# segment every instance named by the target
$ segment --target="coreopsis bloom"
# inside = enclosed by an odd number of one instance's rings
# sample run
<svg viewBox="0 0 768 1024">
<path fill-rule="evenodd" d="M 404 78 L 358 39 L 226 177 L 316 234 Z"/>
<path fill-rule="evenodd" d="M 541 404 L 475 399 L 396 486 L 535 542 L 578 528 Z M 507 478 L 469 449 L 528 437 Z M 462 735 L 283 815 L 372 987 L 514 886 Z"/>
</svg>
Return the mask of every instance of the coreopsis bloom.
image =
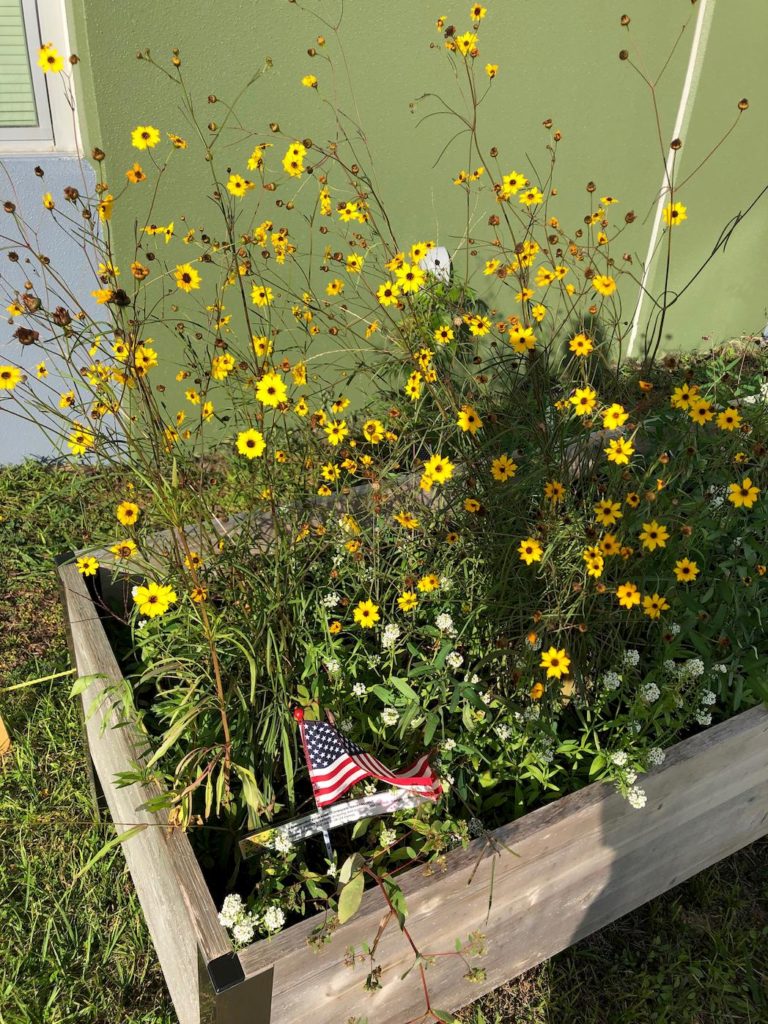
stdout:
<svg viewBox="0 0 768 1024">
<path fill-rule="evenodd" d="M 271 288 L 263 285 L 254 285 L 251 294 L 251 301 L 257 306 L 264 307 L 272 303 L 274 297 Z"/>
<path fill-rule="evenodd" d="M 541 653 L 540 667 L 546 670 L 547 678 L 552 678 L 559 679 L 568 673 L 571 661 L 565 650 L 551 647 L 546 651 Z"/>
<path fill-rule="evenodd" d="M 201 603 L 207 600 L 208 594 L 207 588 L 201 585 L 195 585 L 190 592 L 190 597 L 193 602 L 197 603 Z"/>
<path fill-rule="evenodd" d="M 493 479 L 499 482 L 505 482 L 514 477 L 518 467 L 516 463 L 506 454 L 503 454 L 493 460 L 491 464 L 491 472 Z"/>
<path fill-rule="evenodd" d="M 393 516 L 394 520 L 405 529 L 414 530 L 418 528 L 419 524 L 419 520 L 411 514 L 405 511 L 401 511 Z"/>
<path fill-rule="evenodd" d="M 597 392 L 589 386 L 584 388 L 577 388 L 574 393 L 569 399 L 577 416 L 585 416 L 592 413 L 595 407 L 597 399 Z"/>
<path fill-rule="evenodd" d="M 496 273 L 496 272 L 501 265 L 501 260 L 497 259 L 492 259 L 485 262 L 483 273 L 486 276 L 490 276 Z"/>
<path fill-rule="evenodd" d="M 520 542 L 518 549 L 520 559 L 528 565 L 541 560 L 543 553 L 543 549 L 540 543 L 534 538 L 528 538 Z"/>
<path fill-rule="evenodd" d="M 140 165 L 136 162 L 124 173 L 129 182 L 135 184 L 140 183 L 146 180 L 147 176 Z"/>
<path fill-rule="evenodd" d="M 36 365 L 36 375 L 39 379 L 43 379 L 47 377 L 49 373 L 45 362 L 43 361 Z M 2 369 L 0 367 L 0 378 L 1 380 Z M 0 382 L 0 388 L 3 386 Z"/>
<path fill-rule="evenodd" d="M 384 439 L 385 433 L 384 425 L 378 420 L 367 420 L 363 425 L 362 430 L 363 435 L 367 441 L 373 444 L 378 444 Z"/>
<path fill-rule="evenodd" d="M 477 433 L 483 426 L 483 422 L 473 407 L 467 405 L 463 405 L 460 410 L 457 417 L 457 424 L 463 432 L 468 432 L 473 435 Z"/>
<path fill-rule="evenodd" d="M 485 72 L 489 79 L 493 79 L 498 75 L 499 65 L 489 63 L 485 65 Z"/>
<path fill-rule="evenodd" d="M 96 558 L 92 556 L 82 556 L 77 559 L 76 564 L 79 573 L 85 576 L 95 576 L 97 573 L 99 568 L 99 564 Z"/>
<path fill-rule="evenodd" d="M 697 398 L 692 400 L 688 410 L 688 416 L 696 423 L 702 426 L 713 419 L 715 414 L 713 406 L 708 400 L 701 398 Z"/>
<path fill-rule="evenodd" d="M 302 397 L 295 403 L 293 411 L 298 415 L 301 416 L 306 416 L 309 412 L 309 406 L 305 398 Z"/>
<path fill-rule="evenodd" d="M 609 275 L 598 275 L 592 278 L 592 286 L 598 293 L 606 297 L 611 295 L 616 291 L 617 285 L 615 279 Z"/>
<path fill-rule="evenodd" d="M 124 561 L 136 556 L 138 549 L 136 543 L 130 539 L 119 541 L 108 549 L 118 561 Z"/>
<path fill-rule="evenodd" d="M 359 602 L 353 613 L 354 621 L 364 629 L 371 628 L 378 622 L 380 618 L 378 606 L 374 604 L 371 600 L 367 600 Z"/>
<path fill-rule="evenodd" d="M 18 368 L 6 365 L 0 365 L 0 390 L 6 390 L 10 391 L 14 389 L 22 379 L 22 373 Z"/>
<path fill-rule="evenodd" d="M 645 595 L 643 598 L 643 613 L 652 619 L 658 619 L 663 611 L 668 610 L 670 606 L 664 597 L 655 592 L 653 595 Z"/>
<path fill-rule="evenodd" d="M 426 462 L 424 466 L 424 475 L 427 476 L 432 483 L 443 484 L 447 482 L 453 475 L 455 467 L 453 463 L 447 458 L 439 454 L 433 454 Z"/>
<path fill-rule="evenodd" d="M 499 195 L 499 199 L 506 199 L 515 194 L 527 184 L 527 177 L 516 171 L 513 171 L 502 177 L 502 183 Z"/>
<path fill-rule="evenodd" d="M 189 292 L 200 287 L 201 278 L 199 273 L 189 264 L 177 265 L 174 275 L 177 287 L 186 292 Z"/>
<path fill-rule="evenodd" d="M 254 183 L 244 178 L 240 175 L 231 173 L 226 185 L 227 191 L 232 195 L 238 198 L 242 198 L 248 191 L 254 187 Z"/>
<path fill-rule="evenodd" d="M 119 522 L 123 525 L 130 526 L 136 523 L 140 513 L 140 507 L 135 503 L 124 499 L 117 507 L 115 513 Z"/>
<path fill-rule="evenodd" d="M 110 222 L 113 210 L 114 196 L 110 193 L 102 195 L 97 205 L 97 209 L 99 218 L 103 223 Z"/>
<path fill-rule="evenodd" d="M 481 509 L 481 503 L 477 499 L 468 497 L 464 501 L 464 509 L 469 513 L 478 513 Z"/>
<path fill-rule="evenodd" d="M 130 266 L 130 270 L 133 277 L 137 280 L 143 280 L 150 274 L 149 268 L 138 261 L 134 261 Z"/>
<path fill-rule="evenodd" d="M 478 39 L 477 35 L 471 32 L 467 32 L 459 36 L 456 36 L 454 42 L 455 49 L 464 56 L 470 55 L 474 55 Z"/>
<path fill-rule="evenodd" d="M 538 205 L 544 202 L 544 194 L 536 187 L 534 186 L 527 189 L 519 195 L 518 200 L 521 204 L 528 206 Z"/>
<path fill-rule="evenodd" d="M 326 287 L 326 294 L 333 296 L 342 294 L 344 287 L 344 283 L 341 279 L 335 278 L 330 281 Z"/>
<path fill-rule="evenodd" d="M 678 582 L 687 583 L 694 581 L 698 575 L 700 571 L 696 562 L 692 561 L 687 558 L 683 558 L 675 563 L 674 569 L 674 573 Z"/>
<path fill-rule="evenodd" d="M 418 603 L 418 597 L 416 593 L 412 591 L 404 591 L 397 599 L 397 604 L 401 611 L 406 612 L 414 611 Z"/>
<path fill-rule="evenodd" d="M 666 527 L 655 520 L 642 524 L 643 528 L 638 538 L 642 543 L 644 548 L 650 551 L 665 547 L 670 535 Z"/>
<path fill-rule="evenodd" d="M 67 444 L 71 450 L 73 455 L 80 455 L 84 454 L 95 446 L 95 435 L 90 431 L 80 427 L 76 427 L 70 434 Z"/>
<path fill-rule="evenodd" d="M 151 581 L 147 585 L 136 587 L 133 592 L 133 598 L 141 615 L 150 618 L 165 614 L 173 603 L 177 602 L 177 596 L 172 587 Z"/>
<path fill-rule="evenodd" d="M 639 604 L 641 599 L 640 593 L 636 585 L 632 582 L 628 582 L 617 587 L 616 595 L 620 606 L 629 610 L 634 606 Z"/>
<path fill-rule="evenodd" d="M 510 329 L 508 336 L 509 342 L 517 353 L 523 354 L 534 349 L 537 341 L 536 336 L 532 328 L 519 325 Z"/>
<path fill-rule="evenodd" d="M 50 43 L 46 43 L 38 49 L 38 65 L 44 73 L 59 73 L 63 70 L 64 64 L 64 60 L 55 47 Z"/>
<path fill-rule="evenodd" d="M 608 447 L 604 449 L 608 461 L 618 465 L 627 465 L 631 457 L 635 452 L 635 449 L 631 441 L 623 438 L 619 438 L 609 441 Z"/>
<path fill-rule="evenodd" d="M 309 88 L 317 88 L 318 82 L 317 77 L 311 74 L 309 74 L 302 77 L 301 82 L 302 86 Z"/>
<path fill-rule="evenodd" d="M 403 263 L 395 272 L 398 285 L 402 294 L 416 293 L 423 287 L 426 281 L 426 273 L 416 264 Z"/>
<path fill-rule="evenodd" d="M 56 207 L 51 193 L 48 192 L 43 195 L 42 200 L 43 205 L 45 209 L 52 210 Z"/>
<path fill-rule="evenodd" d="M 675 389 L 670 397 L 670 401 L 673 407 L 685 410 L 689 408 L 692 402 L 699 398 L 699 390 L 698 386 L 685 383 Z"/>
<path fill-rule="evenodd" d="M 607 557 L 619 555 L 621 549 L 621 545 L 617 537 L 613 534 L 607 533 L 600 539 L 599 546 L 602 554 Z"/>
<path fill-rule="evenodd" d="M 595 518 L 599 524 L 606 526 L 613 526 L 622 516 L 620 504 L 609 499 L 601 499 L 594 507 Z"/>
<path fill-rule="evenodd" d="M 355 253 L 349 253 L 346 258 L 346 268 L 348 273 L 361 273 L 364 263 L 364 258 L 362 255 Z"/>
<path fill-rule="evenodd" d="M 334 446 L 339 445 L 349 433 L 346 420 L 340 420 L 338 421 L 332 421 L 325 426 L 324 429 L 328 443 Z"/>
<path fill-rule="evenodd" d="M 675 202 L 674 204 L 670 203 L 663 209 L 663 217 L 665 225 L 672 227 L 677 226 L 687 219 L 687 209 L 681 202 Z"/>
<path fill-rule="evenodd" d="M 755 485 L 754 485 L 749 477 L 745 477 L 741 483 L 733 483 L 729 484 L 729 491 L 728 500 L 737 508 L 743 508 L 751 509 L 757 500 L 761 490 Z"/>
<path fill-rule="evenodd" d="M 384 306 L 396 305 L 400 294 L 400 288 L 398 283 L 388 281 L 381 284 L 378 288 L 376 294 L 379 303 Z"/>
<path fill-rule="evenodd" d="M 426 574 L 417 581 L 417 589 L 424 593 L 429 593 L 438 589 L 441 583 L 435 574 Z"/>
<path fill-rule="evenodd" d="M 569 348 L 572 353 L 579 357 L 585 357 L 593 351 L 593 343 L 585 334 L 579 333 L 569 341 Z"/>
<path fill-rule="evenodd" d="M 251 459 L 262 456 L 266 446 L 265 440 L 261 432 L 252 428 L 239 433 L 236 441 L 237 451 L 246 458 Z"/>
<path fill-rule="evenodd" d="M 629 416 L 623 406 L 617 403 L 614 403 L 603 411 L 603 427 L 606 429 L 616 429 L 625 424 Z"/>
<path fill-rule="evenodd" d="M 281 377 L 277 373 L 271 372 L 267 372 L 261 377 L 256 386 L 255 397 L 265 405 L 273 407 L 277 407 L 287 400 L 287 389 Z"/>
<path fill-rule="evenodd" d="M 738 429 L 742 426 L 742 420 L 741 415 L 737 409 L 731 408 L 727 408 L 718 415 L 716 423 L 719 429 L 729 432 Z"/>
<path fill-rule="evenodd" d="M 544 496 L 554 505 L 559 503 L 564 499 L 565 493 L 565 488 L 563 484 L 556 480 L 545 482 L 544 489 Z"/>
<path fill-rule="evenodd" d="M 434 341 L 440 344 L 446 344 L 454 339 L 454 333 L 451 327 L 447 325 L 442 325 L 435 329 L 433 336 Z"/>
<path fill-rule="evenodd" d="M 491 326 L 490 322 L 488 318 L 479 314 L 472 314 L 463 317 L 464 322 L 469 328 L 471 334 L 476 337 L 480 337 L 484 336 L 490 332 Z"/>
<path fill-rule="evenodd" d="M 601 576 L 604 568 L 604 557 L 599 547 L 595 546 L 589 546 L 583 551 L 582 556 L 585 563 L 588 575 L 598 579 Z"/>
<path fill-rule="evenodd" d="M 142 150 L 155 147 L 160 139 L 160 132 L 155 128 L 151 126 L 140 126 L 135 127 L 131 134 L 131 143 L 133 147 Z"/>
<path fill-rule="evenodd" d="M 302 143 L 297 141 L 292 144 L 288 149 L 282 161 L 282 165 L 287 174 L 293 177 L 300 177 L 304 170 L 303 159 L 307 152 L 306 148 Z"/>
</svg>

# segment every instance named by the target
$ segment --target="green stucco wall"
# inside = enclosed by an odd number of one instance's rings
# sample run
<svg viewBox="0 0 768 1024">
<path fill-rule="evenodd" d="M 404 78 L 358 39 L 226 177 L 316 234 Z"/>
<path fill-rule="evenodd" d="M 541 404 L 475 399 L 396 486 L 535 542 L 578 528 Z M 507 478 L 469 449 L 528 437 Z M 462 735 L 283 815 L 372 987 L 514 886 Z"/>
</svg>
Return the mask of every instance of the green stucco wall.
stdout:
<svg viewBox="0 0 768 1024">
<path fill-rule="evenodd" d="M 430 91 L 454 103 L 457 91 L 434 19 L 443 14 L 462 31 L 469 28 L 468 2 L 421 0 L 346 0 L 340 33 L 348 75 L 333 31 L 318 22 L 306 7 L 336 22 L 343 5 L 337 0 L 308 0 L 305 6 L 281 0 L 192 0 L 188 3 L 133 0 L 127 5 L 105 0 L 70 0 L 70 15 L 79 65 L 81 112 L 88 146 L 98 145 L 108 153 L 109 174 L 120 179 L 138 154 L 129 146 L 132 127 L 147 123 L 189 135 L 178 111 L 178 97 L 159 74 L 135 59 L 136 51 L 147 47 L 162 61 L 178 46 L 203 120 L 218 119 L 222 109 L 206 105 L 209 92 L 230 99 L 268 55 L 273 69 L 250 91 L 239 108 L 243 125 L 262 134 L 274 120 L 292 137 L 330 138 L 331 120 L 322 98 L 333 94 L 329 64 L 306 55 L 320 31 L 328 38 L 324 52 L 336 63 L 336 100 L 366 127 L 378 184 L 403 244 L 431 236 L 451 249 L 453 237 L 464 230 L 465 203 L 450 179 L 467 164 L 466 142 L 455 140 L 434 165 L 456 127 L 440 116 L 418 125 L 419 115 L 436 109 L 435 103 L 412 101 Z M 664 74 L 657 96 L 665 145 L 670 140 L 687 65 L 697 8 L 684 0 L 552 0 L 487 0 L 488 16 L 480 28 L 480 61 L 498 63 L 501 70 L 481 111 L 482 139 L 487 146 L 496 145 L 506 169 L 546 169 L 548 135 L 541 122 L 550 117 L 563 134 L 558 153 L 558 213 L 565 224 L 577 225 L 588 208 L 585 182 L 595 180 L 599 194 L 612 193 L 639 215 L 622 245 L 633 254 L 637 271 L 645 256 L 663 168 L 648 90 L 617 53 L 626 46 L 651 78 L 657 76 L 684 24 L 690 22 Z M 688 205 L 689 221 L 675 233 L 675 285 L 686 281 L 713 246 L 727 221 L 750 202 L 768 180 L 765 133 L 768 92 L 762 53 L 768 34 L 768 4 L 763 0 L 708 0 L 716 6 L 698 91 L 677 169 L 686 175 L 730 126 L 740 97 L 749 96 L 751 107 L 731 137 L 679 197 Z M 763 327 L 768 307 L 762 243 L 768 233 L 768 199 L 764 199 L 736 231 L 728 246 L 667 316 L 665 348 L 688 348 Z M 201 164 L 188 153 L 161 191 L 156 217 L 159 223 L 176 218 Z M 143 222 L 143 195 L 137 188 L 114 215 L 118 250 L 131 254 L 134 219 Z M 253 140 L 245 138 L 225 159 L 242 171 Z M 300 76 L 312 72 L 321 80 L 318 92 L 301 87 Z M 478 273 L 477 286 L 493 300 L 492 284 Z M 633 17 L 630 36 L 618 23 L 622 12 Z M 189 213 L 191 224 L 206 211 L 202 200 Z M 625 293 L 625 316 L 632 318 L 634 296 Z"/>
</svg>

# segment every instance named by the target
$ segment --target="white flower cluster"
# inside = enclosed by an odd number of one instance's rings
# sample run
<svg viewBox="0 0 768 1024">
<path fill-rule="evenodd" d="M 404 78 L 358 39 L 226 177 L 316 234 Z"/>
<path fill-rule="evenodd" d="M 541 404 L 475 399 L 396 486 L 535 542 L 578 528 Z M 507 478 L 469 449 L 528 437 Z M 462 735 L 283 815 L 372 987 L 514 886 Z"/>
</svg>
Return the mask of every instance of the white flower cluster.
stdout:
<svg viewBox="0 0 768 1024">
<path fill-rule="evenodd" d="M 650 704 L 655 702 L 660 696 L 660 689 L 655 683 L 650 682 L 641 685 L 638 692 L 641 699 L 646 703 Z"/>
<path fill-rule="evenodd" d="M 286 855 L 292 850 L 294 845 L 290 839 L 283 832 L 276 832 L 270 842 L 270 846 L 275 852 L 282 855 Z"/>
<path fill-rule="evenodd" d="M 627 751 L 619 750 L 609 754 L 610 761 L 617 766 L 622 767 L 627 764 L 628 758 Z"/>
<path fill-rule="evenodd" d="M 360 698 L 364 698 L 367 693 L 367 688 L 364 683 L 360 682 L 355 682 L 352 688 L 353 696 Z"/>
<path fill-rule="evenodd" d="M 327 671 L 330 675 L 334 675 L 338 674 L 341 670 L 341 665 L 337 658 L 330 658 L 325 663 L 325 667 Z"/>
<path fill-rule="evenodd" d="M 271 934 L 280 931 L 283 927 L 285 923 L 285 913 L 278 907 L 272 904 L 264 913 L 261 920 L 261 924 L 265 931 Z"/>
<path fill-rule="evenodd" d="M 631 807 L 635 809 L 642 809 L 647 804 L 647 796 L 645 792 L 642 788 L 636 786 L 632 786 L 627 793 L 627 799 Z"/>
<path fill-rule="evenodd" d="M 381 713 L 381 720 L 385 726 L 394 726 L 399 720 L 399 713 L 394 707 L 385 707 Z"/>
<path fill-rule="evenodd" d="M 340 600 L 340 595 L 336 592 L 331 592 L 323 597 L 321 603 L 325 609 L 332 609 L 336 607 Z"/>
<path fill-rule="evenodd" d="M 382 825 L 379 834 L 379 843 L 381 847 L 387 847 L 393 845 L 397 839 L 397 834 L 395 830 Z"/>
<path fill-rule="evenodd" d="M 447 613 L 441 613 L 436 617 L 435 622 L 436 627 L 443 633 L 451 637 L 456 636 L 456 630 L 451 615 Z"/>
<path fill-rule="evenodd" d="M 705 690 L 702 694 L 700 698 L 702 705 L 708 706 L 712 705 L 716 703 L 716 694 L 709 690 Z"/>
<path fill-rule="evenodd" d="M 495 731 L 498 737 L 502 742 L 506 742 L 510 737 L 512 733 L 511 727 L 505 723 L 500 723 L 495 726 Z"/>
<path fill-rule="evenodd" d="M 454 650 L 449 653 L 446 658 L 446 665 L 454 671 L 461 667 L 464 661 L 463 657 L 459 652 Z"/>
<path fill-rule="evenodd" d="M 640 656 L 639 652 L 635 649 L 628 649 L 624 652 L 623 663 L 625 667 L 635 667 L 639 664 Z"/>
<path fill-rule="evenodd" d="M 705 667 L 703 661 L 699 658 L 693 658 L 685 662 L 681 669 L 681 675 L 685 675 L 689 678 L 697 678 L 703 675 L 705 671 Z"/>
<path fill-rule="evenodd" d="M 253 941 L 258 921 L 257 916 L 247 911 L 240 895 L 235 893 L 227 896 L 224 901 L 218 917 L 221 925 L 229 930 L 236 946 L 244 946 Z"/>
<path fill-rule="evenodd" d="M 382 649 L 386 651 L 392 651 L 396 645 L 397 641 L 400 636 L 401 632 L 399 625 L 391 623 L 386 625 L 382 633 L 381 640 Z"/>
<path fill-rule="evenodd" d="M 681 630 L 681 626 L 677 623 L 671 623 L 669 626 L 669 633 L 674 636 L 680 635 Z"/>
<path fill-rule="evenodd" d="M 455 739 L 449 736 L 442 745 L 443 750 L 447 752 L 454 750 L 457 744 Z"/>
<path fill-rule="evenodd" d="M 607 691 L 615 691 L 621 686 L 622 680 L 622 676 L 614 671 L 607 671 L 600 677 L 599 684 L 600 686 Z"/>
<path fill-rule="evenodd" d="M 652 747 L 647 752 L 647 762 L 649 767 L 658 766 L 664 762 L 666 756 L 664 751 L 659 747 Z"/>
</svg>

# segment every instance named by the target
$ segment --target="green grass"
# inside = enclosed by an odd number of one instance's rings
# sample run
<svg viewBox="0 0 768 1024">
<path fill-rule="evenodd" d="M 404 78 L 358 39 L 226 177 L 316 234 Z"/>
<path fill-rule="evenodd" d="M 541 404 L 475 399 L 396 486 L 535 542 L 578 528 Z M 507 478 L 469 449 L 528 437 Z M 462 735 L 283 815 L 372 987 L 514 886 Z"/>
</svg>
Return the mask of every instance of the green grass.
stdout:
<svg viewBox="0 0 768 1024">
<path fill-rule="evenodd" d="M 30 464 L 0 471 L 0 708 L 14 740 L 12 751 L 0 768 L 0 1024 L 171 1024 L 175 1020 L 119 847 L 93 867 L 80 882 L 71 879 L 111 834 L 107 823 L 94 820 L 76 702 L 68 697 L 70 678 L 7 692 L 8 686 L 69 668 L 63 629 L 58 609 L 52 555 L 83 543 L 83 535 L 113 509 L 115 489 L 104 475 L 56 470 Z M 471 1024 L 768 1024 L 768 842 L 762 842 L 736 855 L 500 989 L 463 1012 L 460 1019 Z"/>
</svg>

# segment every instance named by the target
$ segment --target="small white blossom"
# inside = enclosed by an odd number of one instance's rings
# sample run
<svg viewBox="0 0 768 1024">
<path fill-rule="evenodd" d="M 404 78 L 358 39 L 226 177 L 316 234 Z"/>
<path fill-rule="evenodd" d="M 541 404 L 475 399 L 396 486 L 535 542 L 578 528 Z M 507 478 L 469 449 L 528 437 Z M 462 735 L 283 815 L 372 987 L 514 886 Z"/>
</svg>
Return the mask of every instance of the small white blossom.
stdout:
<svg viewBox="0 0 768 1024">
<path fill-rule="evenodd" d="M 602 688 L 608 691 L 613 691 L 618 689 L 621 685 L 622 679 L 621 675 L 613 671 L 606 671 L 600 678 L 599 683 Z"/>
<path fill-rule="evenodd" d="M 709 690 L 703 692 L 700 698 L 702 705 L 708 706 L 716 703 L 716 694 Z"/>
<path fill-rule="evenodd" d="M 327 671 L 330 675 L 335 675 L 339 673 L 341 669 L 341 665 L 337 658 L 331 658 L 325 662 L 325 667 Z"/>
<path fill-rule="evenodd" d="M 219 916 L 219 920 L 223 927 L 228 928 L 232 928 L 243 913 L 243 902 L 240 894 L 234 893 L 225 897 Z"/>
<path fill-rule="evenodd" d="M 640 657 L 639 652 L 635 649 L 628 649 L 624 652 L 623 661 L 625 667 L 636 667 L 639 663 Z"/>
<path fill-rule="evenodd" d="M 630 769 L 625 772 L 625 780 L 630 786 L 634 784 L 637 779 L 638 773 L 634 770 Z"/>
<path fill-rule="evenodd" d="M 399 720 L 399 713 L 395 708 L 389 707 L 385 707 L 381 714 L 381 720 L 385 726 L 394 726 Z"/>
<path fill-rule="evenodd" d="M 644 702 L 650 704 L 656 701 L 660 696 L 660 692 L 659 687 L 654 683 L 650 682 L 642 685 L 639 689 L 639 696 Z"/>
<path fill-rule="evenodd" d="M 367 690 L 365 684 L 361 682 L 355 682 L 352 688 L 353 695 L 359 698 L 362 698 L 366 696 Z"/>
<path fill-rule="evenodd" d="M 435 624 L 439 630 L 449 636 L 456 636 L 456 630 L 451 615 L 447 613 L 441 613 L 436 617 Z"/>
<path fill-rule="evenodd" d="M 664 761 L 666 756 L 664 751 L 659 747 L 652 747 L 647 752 L 647 761 L 649 766 L 656 766 L 661 765 Z"/>
<path fill-rule="evenodd" d="M 620 750 L 609 754 L 610 761 L 614 764 L 620 767 L 627 765 L 628 756 L 626 752 Z"/>
<path fill-rule="evenodd" d="M 631 807 L 638 809 L 642 809 L 647 804 L 647 796 L 645 792 L 641 787 L 634 786 L 627 792 L 627 799 Z"/>
<path fill-rule="evenodd" d="M 712 721 L 712 717 L 711 713 L 701 710 L 694 715 L 694 717 L 696 722 L 702 726 L 706 726 L 710 725 Z"/>
<path fill-rule="evenodd" d="M 691 678 L 697 678 L 703 674 L 706 669 L 702 660 L 698 658 L 694 658 L 687 661 L 684 666 L 684 673 Z"/>
<path fill-rule="evenodd" d="M 324 608 L 328 609 L 332 609 L 336 607 L 340 600 L 339 593 L 333 592 L 324 596 L 321 602 Z"/>
<path fill-rule="evenodd" d="M 677 623 L 671 623 L 669 626 L 669 631 L 673 636 L 677 636 L 681 631 L 681 626 Z"/>
<path fill-rule="evenodd" d="M 247 945 L 253 941 L 255 930 L 255 921 L 249 916 L 234 925 L 232 929 L 232 937 L 236 945 L 243 946 Z"/>
<path fill-rule="evenodd" d="M 451 751 L 456 748 L 457 744 L 455 739 L 449 736 L 442 745 L 444 751 Z"/>
<path fill-rule="evenodd" d="M 283 832 L 277 832 L 271 842 L 272 849 L 279 854 L 287 854 L 292 850 L 294 845 L 288 837 Z"/>
<path fill-rule="evenodd" d="M 677 672 L 677 666 L 673 659 L 668 659 L 663 662 L 663 667 L 665 671 L 670 675 L 675 675 Z"/>
<path fill-rule="evenodd" d="M 629 730 L 635 734 L 639 734 L 642 729 L 642 723 L 637 720 L 632 720 L 628 725 Z"/>
<path fill-rule="evenodd" d="M 495 731 L 498 737 L 502 742 L 506 742 L 511 737 L 511 727 L 505 723 L 501 723 L 495 726 Z"/>
<path fill-rule="evenodd" d="M 441 588 L 445 591 L 452 589 L 453 585 L 453 581 L 449 578 L 445 576 L 440 576 L 440 584 Z"/>
<path fill-rule="evenodd" d="M 486 706 L 490 705 L 493 699 L 493 695 L 488 690 L 480 695 L 482 701 Z"/>
<path fill-rule="evenodd" d="M 717 672 L 723 674 L 727 674 L 728 670 L 727 665 L 721 663 L 713 666 L 713 672 Z"/>
<path fill-rule="evenodd" d="M 446 663 L 451 670 L 457 670 L 462 664 L 464 660 L 462 655 L 457 651 L 451 651 L 446 658 Z"/>
<path fill-rule="evenodd" d="M 261 923 L 264 929 L 269 933 L 273 933 L 279 931 L 285 925 L 285 914 L 283 910 L 276 906 L 272 905 L 264 912 Z"/>
<path fill-rule="evenodd" d="M 381 638 L 381 645 L 384 650 L 393 650 L 401 633 L 400 626 L 394 623 L 389 623 L 384 629 Z"/>
<path fill-rule="evenodd" d="M 480 684 L 480 678 L 478 674 L 474 673 L 468 676 L 466 681 L 472 686 L 476 686 Z"/>
<path fill-rule="evenodd" d="M 440 776 L 441 782 L 446 783 L 449 787 L 453 785 L 454 781 L 454 776 L 450 773 L 445 773 Z"/>
<path fill-rule="evenodd" d="M 397 838 L 397 834 L 395 830 L 382 825 L 379 834 L 379 844 L 383 847 L 388 847 L 395 843 Z"/>
</svg>

